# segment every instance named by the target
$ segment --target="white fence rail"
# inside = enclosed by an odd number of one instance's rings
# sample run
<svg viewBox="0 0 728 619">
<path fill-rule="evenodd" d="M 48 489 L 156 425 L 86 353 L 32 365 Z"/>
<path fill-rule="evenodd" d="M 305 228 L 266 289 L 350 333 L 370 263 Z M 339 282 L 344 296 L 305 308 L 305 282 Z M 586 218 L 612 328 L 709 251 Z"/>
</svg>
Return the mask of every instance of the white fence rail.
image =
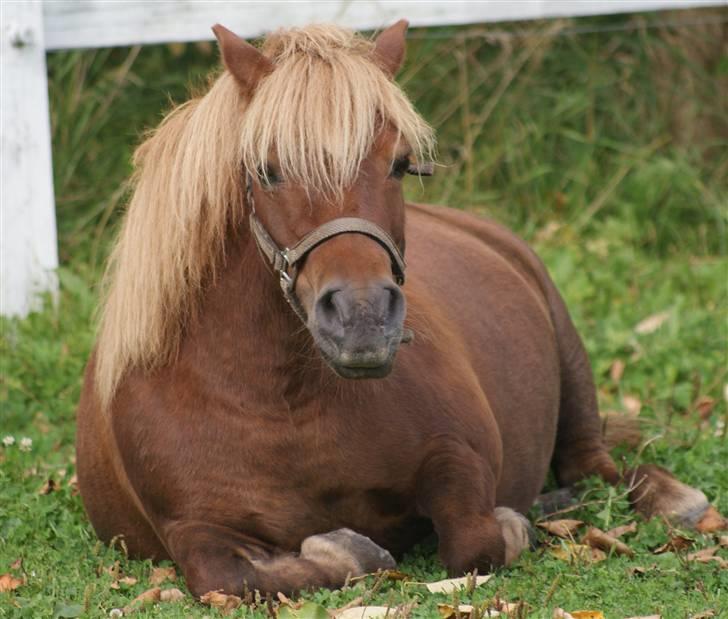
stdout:
<svg viewBox="0 0 728 619">
<path fill-rule="evenodd" d="M 256 37 L 271 29 L 315 22 L 332 22 L 362 30 L 377 29 L 405 16 L 413 27 L 502 21 L 728 5 L 728 0 L 335 0 L 305 2 L 172 0 L 143 1 L 133 0 L 59 0 L 42 2 L 30 0 L 0 0 L 1 20 L 1 81 L 0 122 L 2 169 L 0 199 L 0 315 L 25 315 L 35 307 L 38 292 L 56 289 L 55 270 L 58 264 L 52 177 L 45 54 L 47 50 L 204 40 L 213 38 L 209 27 L 219 21 L 246 38 Z"/>
</svg>

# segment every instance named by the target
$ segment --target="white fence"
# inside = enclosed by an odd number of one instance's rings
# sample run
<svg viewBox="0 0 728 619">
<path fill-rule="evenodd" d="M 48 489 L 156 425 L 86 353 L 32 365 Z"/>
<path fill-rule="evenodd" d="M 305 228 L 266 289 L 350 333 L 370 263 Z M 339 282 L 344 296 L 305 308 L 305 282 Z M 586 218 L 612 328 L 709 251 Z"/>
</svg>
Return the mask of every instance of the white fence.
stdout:
<svg viewBox="0 0 728 619">
<path fill-rule="evenodd" d="M 0 0 L 1 58 L 0 126 L 2 169 L 0 199 L 0 315 L 25 315 L 35 307 L 38 292 L 56 290 L 55 270 L 58 265 L 52 176 L 45 53 L 49 50 L 202 40 L 213 38 L 209 27 L 218 21 L 245 37 L 254 37 L 275 28 L 318 22 L 334 22 L 361 30 L 377 29 L 405 16 L 413 27 L 502 21 L 728 5 L 728 0 L 349 0 L 290 2 L 176 0 L 141 1 L 131 0 L 59 0 L 42 2 L 30 0 Z"/>
</svg>

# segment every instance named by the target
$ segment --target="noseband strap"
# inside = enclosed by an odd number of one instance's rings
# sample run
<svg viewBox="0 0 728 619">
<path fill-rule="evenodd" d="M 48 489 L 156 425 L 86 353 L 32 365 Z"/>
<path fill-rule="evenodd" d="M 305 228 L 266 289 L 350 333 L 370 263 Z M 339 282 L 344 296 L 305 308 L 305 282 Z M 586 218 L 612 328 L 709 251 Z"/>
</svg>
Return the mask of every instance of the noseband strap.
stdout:
<svg viewBox="0 0 728 619">
<path fill-rule="evenodd" d="M 394 241 L 382 228 L 370 221 L 354 217 L 343 217 L 334 219 L 314 229 L 290 248 L 281 249 L 272 238 L 256 215 L 250 183 L 247 194 L 251 212 L 249 219 L 250 227 L 258 247 L 279 277 L 284 297 L 298 316 L 305 324 L 307 320 L 306 313 L 295 292 L 295 285 L 300 261 L 317 246 L 338 235 L 351 233 L 362 234 L 376 240 L 390 255 L 392 272 L 398 285 L 403 285 L 405 280 L 405 263 L 403 255 Z"/>
</svg>

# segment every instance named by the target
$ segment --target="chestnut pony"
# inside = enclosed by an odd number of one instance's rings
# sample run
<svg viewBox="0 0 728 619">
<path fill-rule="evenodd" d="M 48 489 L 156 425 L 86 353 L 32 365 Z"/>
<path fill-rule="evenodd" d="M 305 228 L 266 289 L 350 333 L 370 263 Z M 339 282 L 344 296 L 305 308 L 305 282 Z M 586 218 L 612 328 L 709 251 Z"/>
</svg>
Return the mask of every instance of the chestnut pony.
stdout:
<svg viewBox="0 0 728 619">
<path fill-rule="evenodd" d="M 432 153 L 433 135 L 392 79 L 404 59 L 406 21 L 387 28 L 373 42 L 334 26 L 314 26 L 271 34 L 260 51 L 219 25 L 215 27 L 226 69 L 205 95 L 175 109 L 135 153 L 136 187 L 112 260 L 99 340 L 88 364 L 78 417 L 77 460 L 80 489 L 88 515 L 102 540 L 122 534 L 132 555 L 176 561 L 195 596 L 214 589 L 239 594 L 245 587 L 270 592 L 341 585 L 348 576 L 393 566 L 393 559 L 435 528 L 441 558 L 452 575 L 511 563 L 530 542 L 524 513 L 539 494 L 550 466 L 564 487 L 594 473 L 615 484 L 621 479 L 602 442 L 594 387 L 587 357 L 562 300 L 540 261 L 522 241 L 495 223 L 445 208 L 403 203 L 401 180 L 406 171 L 422 172 Z M 656 467 L 641 467 L 634 499 L 641 511 L 671 513 L 695 523 L 709 507 L 704 496 Z"/>
</svg>

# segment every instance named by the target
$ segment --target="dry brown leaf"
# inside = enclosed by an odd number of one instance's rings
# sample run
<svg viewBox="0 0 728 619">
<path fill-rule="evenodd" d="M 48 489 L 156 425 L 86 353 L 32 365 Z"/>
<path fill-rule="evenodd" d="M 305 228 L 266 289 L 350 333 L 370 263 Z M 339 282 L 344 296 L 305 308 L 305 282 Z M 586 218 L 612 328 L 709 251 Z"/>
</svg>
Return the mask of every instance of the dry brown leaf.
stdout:
<svg viewBox="0 0 728 619">
<path fill-rule="evenodd" d="M 552 615 L 552 619 L 574 619 L 572 615 L 563 609 L 558 607 L 554 609 Z"/>
<path fill-rule="evenodd" d="M 693 615 L 690 615 L 689 619 L 709 619 L 716 616 L 716 612 L 712 609 L 709 609 Z"/>
<path fill-rule="evenodd" d="M 22 566 L 22 561 L 23 561 L 22 557 L 20 557 L 14 561 L 10 566 L 11 571 L 12 570 L 20 570 Z"/>
<path fill-rule="evenodd" d="M 642 405 L 641 400 L 637 397 L 633 395 L 624 395 L 622 398 L 622 403 L 627 414 L 633 417 L 637 417 L 641 410 Z"/>
<path fill-rule="evenodd" d="M 597 610 L 578 610 L 574 611 L 569 612 L 574 619 L 604 619 L 604 616 L 602 612 Z"/>
<path fill-rule="evenodd" d="M 167 580 L 176 581 L 177 574 L 174 567 L 156 567 L 152 569 L 149 579 L 150 584 L 156 587 Z"/>
<path fill-rule="evenodd" d="M 719 545 L 724 548 L 728 548 L 728 535 L 721 535 L 723 536 L 719 536 L 718 541 Z"/>
<path fill-rule="evenodd" d="M 696 530 L 702 533 L 711 533 L 716 531 L 720 531 L 728 529 L 728 521 L 719 513 L 715 507 L 711 505 L 700 520 L 695 527 Z"/>
<path fill-rule="evenodd" d="M 657 564 L 653 564 L 647 567 L 639 566 L 635 566 L 628 569 L 628 573 L 632 576 L 642 576 L 652 571 L 658 570 Z"/>
<path fill-rule="evenodd" d="M 634 552 L 625 543 L 595 527 L 590 527 L 582 539 L 582 542 L 592 547 L 608 552 L 612 550 L 618 554 L 625 555 L 630 557 L 634 556 Z"/>
<path fill-rule="evenodd" d="M 538 522 L 537 526 L 544 529 L 549 533 L 556 536 L 568 539 L 573 538 L 573 533 L 577 530 L 579 526 L 584 525 L 583 521 L 571 519 L 561 519 L 559 520 L 555 520 Z"/>
<path fill-rule="evenodd" d="M 160 596 L 160 602 L 176 602 L 181 600 L 185 598 L 185 594 L 180 590 L 176 588 L 170 588 L 161 591 Z"/>
<path fill-rule="evenodd" d="M 625 364 L 621 359 L 617 359 L 610 365 L 610 376 L 611 380 L 615 383 L 619 383 L 623 375 L 625 368 Z"/>
<path fill-rule="evenodd" d="M 693 407 L 698 413 L 701 420 L 706 420 L 710 415 L 716 403 L 715 399 L 709 396 L 704 395 L 698 397 L 694 403 Z"/>
<path fill-rule="evenodd" d="M 142 593 L 135 598 L 127 605 L 122 609 L 124 614 L 129 614 L 148 604 L 151 604 L 160 601 L 161 589 L 157 587 L 154 587 Z"/>
<path fill-rule="evenodd" d="M 78 483 L 78 478 L 76 474 L 75 474 L 68 480 L 67 485 L 71 490 L 72 496 L 76 496 L 79 494 Z"/>
<path fill-rule="evenodd" d="M 602 561 L 606 559 L 606 554 L 600 549 L 581 544 L 565 541 L 558 547 L 550 549 L 552 555 L 559 559 L 573 563 L 581 562 L 582 563 L 594 563 Z"/>
<path fill-rule="evenodd" d="M 38 490 L 38 494 L 43 495 L 47 495 L 53 492 L 59 488 L 57 484 L 52 478 L 48 478 L 44 483 Z"/>
<path fill-rule="evenodd" d="M 22 578 L 17 578 L 9 573 L 0 575 L 0 592 L 4 593 L 16 590 L 21 586 L 25 584 L 25 580 Z"/>
<path fill-rule="evenodd" d="M 475 578 L 468 576 L 459 578 L 447 579 L 430 583 L 425 583 L 428 590 L 432 593 L 451 593 L 466 588 L 472 584 L 477 587 L 482 585 L 491 579 L 492 575 L 486 575 L 484 576 L 476 576 Z"/>
<path fill-rule="evenodd" d="M 606 532 L 609 535 L 615 538 L 618 538 L 629 533 L 635 533 L 637 530 L 637 525 L 636 521 L 633 521 L 628 524 L 616 527 Z"/>
<path fill-rule="evenodd" d="M 670 318 L 670 311 L 663 311 L 650 316 L 646 318 L 637 324 L 634 329 L 635 333 L 643 335 L 652 333 L 656 331 Z"/>
<path fill-rule="evenodd" d="M 679 552 L 687 549 L 693 544 L 693 540 L 690 539 L 683 536 L 675 535 L 668 540 L 665 544 L 653 550 L 653 554 L 661 554 L 667 552 Z"/>
<path fill-rule="evenodd" d="M 242 600 L 239 596 L 225 594 L 219 591 L 212 591 L 201 596 L 200 600 L 202 603 L 218 609 L 225 615 L 240 607 L 242 604 Z"/>
<path fill-rule="evenodd" d="M 724 569 L 728 567 L 728 561 L 715 554 L 719 550 L 720 546 L 715 546 L 713 547 L 705 548 L 689 554 L 686 557 L 688 561 L 694 561 L 702 563 L 715 562 L 722 568 Z"/>
</svg>

